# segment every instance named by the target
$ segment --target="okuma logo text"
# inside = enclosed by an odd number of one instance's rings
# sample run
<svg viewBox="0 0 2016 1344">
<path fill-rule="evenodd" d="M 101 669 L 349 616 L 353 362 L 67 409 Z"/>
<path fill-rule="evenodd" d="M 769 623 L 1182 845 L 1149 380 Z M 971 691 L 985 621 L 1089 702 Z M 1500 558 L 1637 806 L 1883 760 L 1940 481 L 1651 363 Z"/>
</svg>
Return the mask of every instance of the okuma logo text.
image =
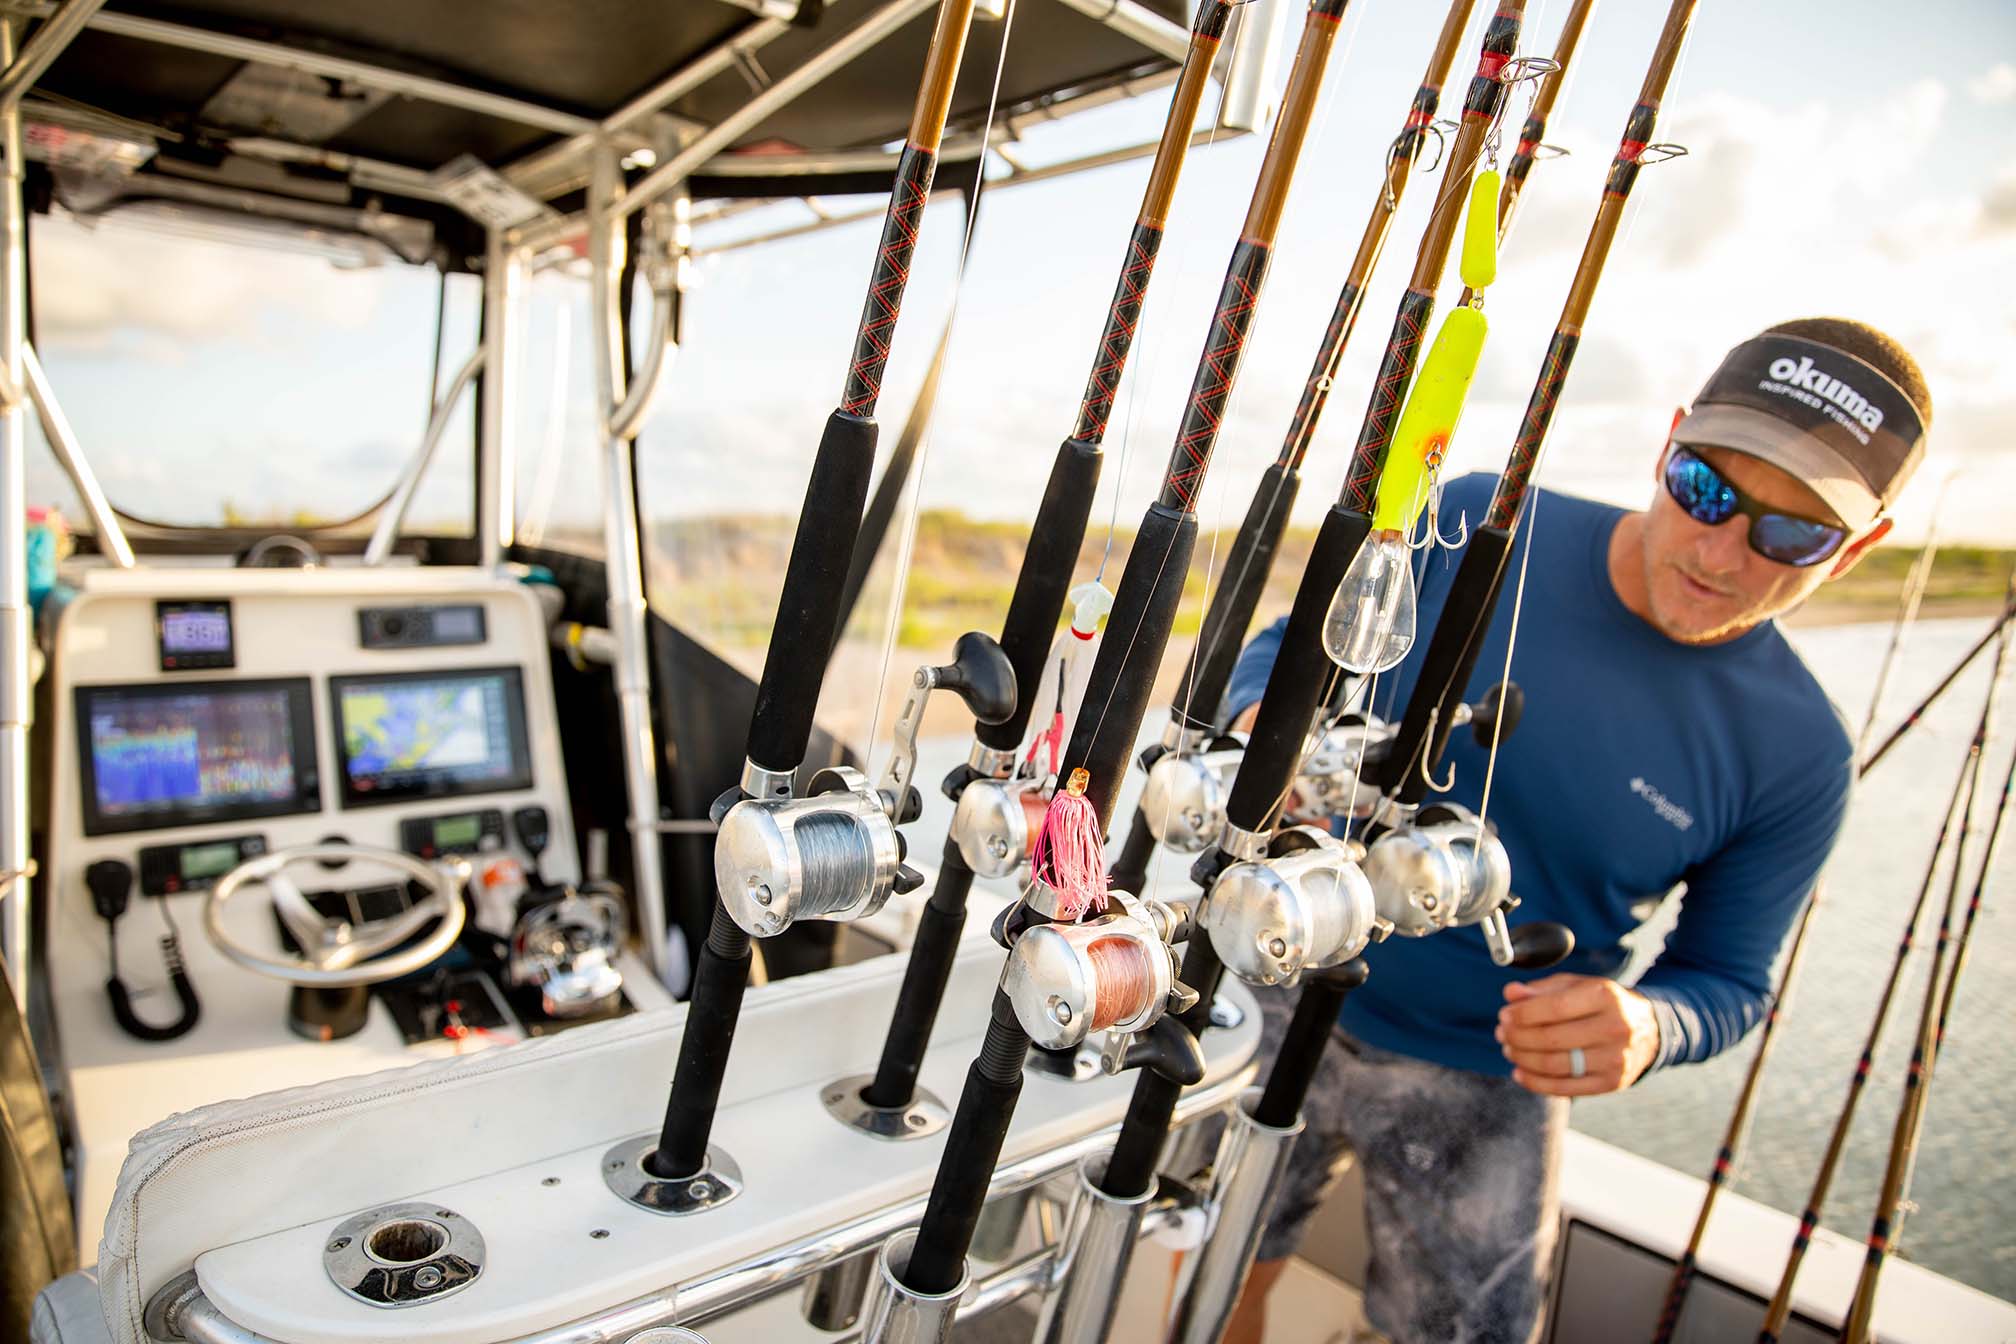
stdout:
<svg viewBox="0 0 2016 1344">
<path fill-rule="evenodd" d="M 1686 809 L 1668 799 L 1660 790 L 1640 777 L 1633 777 L 1629 783 L 1630 790 L 1644 799 L 1663 820 L 1683 831 L 1690 829 L 1694 823 L 1694 818 Z"/>
<path fill-rule="evenodd" d="M 1883 424 L 1883 412 L 1845 382 L 1817 368 L 1809 357 L 1794 359 L 1788 356 L 1774 360 L 1769 369 L 1769 377 L 1791 387 L 1800 388 L 1832 403 L 1872 433 Z"/>
</svg>

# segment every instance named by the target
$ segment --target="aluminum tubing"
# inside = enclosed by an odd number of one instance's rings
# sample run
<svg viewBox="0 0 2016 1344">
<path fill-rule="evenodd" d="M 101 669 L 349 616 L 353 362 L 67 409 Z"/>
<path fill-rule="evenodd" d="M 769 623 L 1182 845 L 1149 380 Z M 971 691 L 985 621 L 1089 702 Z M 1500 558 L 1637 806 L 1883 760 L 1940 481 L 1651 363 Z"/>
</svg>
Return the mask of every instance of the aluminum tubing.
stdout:
<svg viewBox="0 0 2016 1344">
<path fill-rule="evenodd" d="M 933 1294 L 921 1293 L 906 1286 L 899 1276 L 906 1267 L 917 1238 L 916 1229 L 901 1231 L 884 1242 L 876 1258 L 877 1271 L 864 1316 L 862 1344 L 946 1344 L 962 1297 L 971 1283 L 970 1269 L 963 1268 L 959 1281 L 948 1291 Z"/>
<path fill-rule="evenodd" d="M 1299 1114 L 1291 1128 L 1265 1125 L 1252 1116 L 1260 1095 L 1256 1088 L 1245 1093 L 1230 1113 L 1215 1165 L 1219 1174 L 1212 1195 L 1213 1230 L 1203 1248 L 1170 1337 L 1174 1344 L 1214 1344 L 1223 1336 L 1254 1258 L 1269 1215 L 1287 1171 L 1296 1140 L 1305 1128 Z"/>
<path fill-rule="evenodd" d="M 1048 1303 L 1035 1338 L 1043 1344 L 1102 1344 L 1112 1329 L 1122 1289 L 1144 1215 L 1155 1194 L 1155 1185 L 1133 1197 L 1116 1197 L 1101 1191 L 1093 1158 L 1080 1164 L 1077 1192 L 1062 1241 L 1058 1287 Z"/>
</svg>

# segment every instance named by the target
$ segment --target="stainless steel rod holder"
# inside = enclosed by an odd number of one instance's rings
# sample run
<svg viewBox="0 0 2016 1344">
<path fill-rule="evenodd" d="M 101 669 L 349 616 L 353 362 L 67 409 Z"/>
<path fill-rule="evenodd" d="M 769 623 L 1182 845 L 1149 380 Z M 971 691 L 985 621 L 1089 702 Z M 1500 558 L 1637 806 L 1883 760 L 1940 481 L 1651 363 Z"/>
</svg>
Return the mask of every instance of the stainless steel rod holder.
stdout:
<svg viewBox="0 0 2016 1344">
<path fill-rule="evenodd" d="M 870 1252 L 864 1252 L 830 1265 L 807 1280 L 802 1309 L 805 1320 L 815 1329 L 831 1333 L 851 1328 L 860 1320 L 865 1298 L 876 1274 L 877 1256 Z"/>
<path fill-rule="evenodd" d="M 910 1228 L 887 1239 L 876 1256 L 876 1276 L 872 1284 L 861 1337 L 863 1344 L 946 1344 L 961 1299 L 971 1283 L 970 1267 L 964 1268 L 958 1285 L 942 1294 L 921 1294 L 906 1286 L 898 1277 L 907 1264 L 918 1233 Z"/>
<path fill-rule="evenodd" d="M 1229 1112 L 1227 1125 L 1219 1146 L 1211 1204 L 1214 1228 L 1203 1246 L 1169 1338 L 1173 1344 L 1213 1344 L 1222 1338 L 1235 1307 L 1303 1125 L 1299 1116 L 1291 1128 L 1264 1125 L 1251 1115 L 1261 1093 L 1249 1090 Z"/>
<path fill-rule="evenodd" d="M 1157 1193 L 1154 1187 L 1135 1197 L 1117 1198 L 1099 1189 L 1097 1182 L 1104 1165 L 1104 1158 L 1081 1162 L 1076 1193 L 1063 1236 L 1058 1285 L 1047 1306 L 1035 1338 L 1043 1344 L 1101 1344 L 1110 1332 L 1145 1212 Z"/>
</svg>

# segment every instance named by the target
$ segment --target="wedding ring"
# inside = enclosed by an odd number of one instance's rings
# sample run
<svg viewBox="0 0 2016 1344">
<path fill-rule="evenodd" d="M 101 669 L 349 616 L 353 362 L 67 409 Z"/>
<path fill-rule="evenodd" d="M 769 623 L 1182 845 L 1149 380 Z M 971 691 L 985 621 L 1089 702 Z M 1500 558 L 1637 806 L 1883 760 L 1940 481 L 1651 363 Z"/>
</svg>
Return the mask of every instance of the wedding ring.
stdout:
<svg viewBox="0 0 2016 1344">
<path fill-rule="evenodd" d="M 1578 1046 L 1569 1049 L 1570 1076 L 1576 1078 L 1585 1077 L 1586 1069 L 1586 1058 L 1584 1050 Z"/>
</svg>

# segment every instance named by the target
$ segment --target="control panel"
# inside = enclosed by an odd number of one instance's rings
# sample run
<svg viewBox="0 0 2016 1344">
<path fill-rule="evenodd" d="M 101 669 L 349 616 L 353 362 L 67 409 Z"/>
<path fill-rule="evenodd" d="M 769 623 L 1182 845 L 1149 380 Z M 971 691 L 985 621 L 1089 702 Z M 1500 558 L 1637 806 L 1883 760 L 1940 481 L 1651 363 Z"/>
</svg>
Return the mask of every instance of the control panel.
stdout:
<svg viewBox="0 0 2016 1344">
<path fill-rule="evenodd" d="M 391 607 L 364 607 L 358 613 L 360 644 L 367 649 L 402 649 L 480 645 L 487 640 L 486 623 L 482 606 L 475 604 L 441 604 Z"/>
<path fill-rule="evenodd" d="M 430 860 L 447 855 L 486 852 L 503 848 L 506 838 L 504 817 L 501 809 L 488 808 L 433 816 L 403 818 L 400 823 L 400 848 L 416 856 Z"/>
<path fill-rule="evenodd" d="M 149 897 L 208 890 L 217 879 L 241 862 L 267 852 L 266 838 L 259 833 L 204 841 L 142 847 L 139 852 L 139 880 L 142 893 Z"/>
</svg>

